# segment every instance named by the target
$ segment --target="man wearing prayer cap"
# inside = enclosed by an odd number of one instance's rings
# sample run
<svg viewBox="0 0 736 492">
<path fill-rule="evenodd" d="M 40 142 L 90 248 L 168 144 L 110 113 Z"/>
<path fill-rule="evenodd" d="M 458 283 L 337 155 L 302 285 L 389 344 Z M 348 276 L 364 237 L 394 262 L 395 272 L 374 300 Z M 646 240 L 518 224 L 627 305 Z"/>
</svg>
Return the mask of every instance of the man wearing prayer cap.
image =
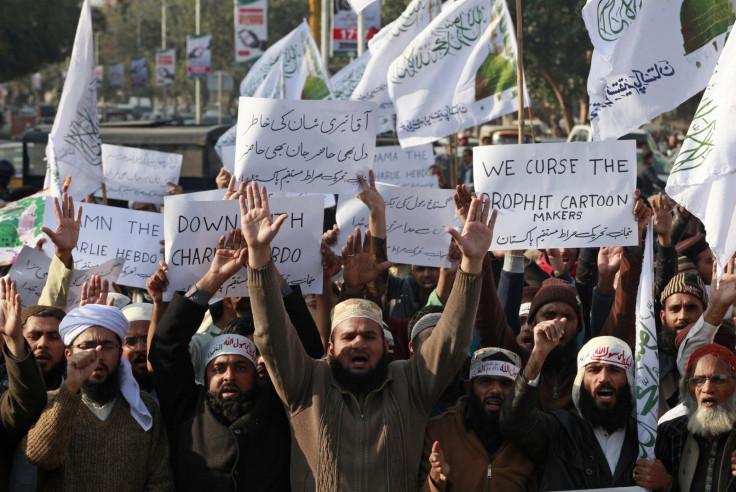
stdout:
<svg viewBox="0 0 736 492">
<path fill-rule="evenodd" d="M 635 471 L 638 484 L 648 489 L 681 491 L 700 490 L 721 491 L 730 490 L 735 474 L 732 470 L 732 455 L 736 450 L 736 359 L 733 350 L 718 344 L 710 344 L 697 348 L 689 357 L 684 375 L 680 382 L 680 390 L 688 413 L 658 425 L 655 449 L 656 462 L 639 460 Z"/>
<path fill-rule="evenodd" d="M 147 340 L 148 332 L 153 313 L 153 304 L 149 303 L 135 303 L 124 306 L 121 311 L 129 323 L 129 328 L 123 340 L 123 344 L 122 351 L 123 357 L 129 361 L 134 376 L 139 385 L 140 389 L 149 393 L 154 393 L 152 375 L 148 368 L 147 347 Z"/>
<path fill-rule="evenodd" d="M 293 490 L 335 491 L 340 490 L 416 490 L 425 426 L 431 408 L 465 359 L 472 339 L 472 330 L 479 300 L 483 260 L 490 246 L 496 214 L 490 212 L 490 200 L 472 199 L 462 234 L 449 229 L 463 255 L 444 313 L 430 337 L 413 358 L 388 363 L 386 358 L 387 344 L 383 336 L 381 309 L 371 301 L 360 299 L 347 300 L 334 306 L 327 362 L 310 359 L 299 343 L 281 298 L 270 245 L 287 215 L 282 215 L 274 220 L 269 209 L 267 191 L 254 183 L 246 189 L 247 201 L 241 196 L 241 223 L 247 244 L 249 288 L 256 330 L 254 339 L 264 359 L 274 385 L 287 409 L 292 427 L 291 485 Z M 383 271 L 389 265 L 373 266 L 374 273 Z"/>
<path fill-rule="evenodd" d="M 634 361 L 630 347 L 620 339 L 608 336 L 595 337 L 582 347 L 577 356 L 577 370 L 572 392 L 574 408 L 543 413 L 538 406 L 539 381 L 543 362 L 565 332 L 563 323 L 558 320 L 550 320 L 534 326 L 534 347 L 527 365 L 517 378 L 502 411 L 500 425 L 501 432 L 514 443 L 535 463 L 544 463 L 539 485 L 540 490 L 577 490 L 629 486 L 634 485 L 633 471 L 638 452 L 638 441 L 634 409 Z"/>
<path fill-rule="evenodd" d="M 39 482 L 41 490 L 98 491 L 173 490 L 173 480 L 170 466 L 168 445 L 160 413 L 153 397 L 139 390 L 128 360 L 121 357 L 121 344 L 128 330 L 128 321 L 118 308 L 95 304 L 88 304 L 68 312 L 58 329 L 66 348 L 67 376 L 59 390 L 49 393 L 49 402 L 38 421 L 30 430 L 24 442 L 26 458 L 39 469 Z"/>
<path fill-rule="evenodd" d="M 504 349 L 491 347 L 480 349 L 473 354 L 470 366 L 470 378 L 466 383 L 468 395 L 459 398 L 456 409 L 428 421 L 420 472 L 420 481 L 424 481 L 420 491 L 437 491 L 454 490 L 475 491 L 484 490 L 525 491 L 534 488 L 534 466 L 517 448 L 502 436 L 499 425 L 501 409 L 521 368 L 521 361 L 518 355 Z"/>
</svg>

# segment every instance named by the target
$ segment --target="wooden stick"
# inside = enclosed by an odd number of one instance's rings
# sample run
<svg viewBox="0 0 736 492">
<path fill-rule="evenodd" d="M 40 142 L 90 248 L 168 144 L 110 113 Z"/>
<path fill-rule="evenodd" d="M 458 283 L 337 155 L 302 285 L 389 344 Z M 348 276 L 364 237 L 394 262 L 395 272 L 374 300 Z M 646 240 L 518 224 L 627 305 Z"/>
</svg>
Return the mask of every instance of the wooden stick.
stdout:
<svg viewBox="0 0 736 492">
<path fill-rule="evenodd" d="M 103 205 L 108 205 L 108 203 L 106 191 L 106 187 L 105 183 L 101 183 L 102 197 L 102 201 Z"/>
<path fill-rule="evenodd" d="M 457 171 L 458 167 L 456 151 L 457 147 L 457 138 L 456 134 L 453 134 L 448 137 L 450 141 L 450 151 L 451 181 L 451 185 L 452 189 L 456 189 L 458 182 L 457 175 Z"/>
<path fill-rule="evenodd" d="M 523 106 L 523 89 L 524 85 L 523 74 L 523 45 L 522 22 L 522 15 L 521 0 L 516 0 L 517 56 L 517 77 L 518 99 L 518 144 L 524 144 L 524 129 Z"/>
<path fill-rule="evenodd" d="M 530 126 L 532 141 L 532 143 L 536 143 L 535 137 L 535 133 L 533 125 L 533 119 L 531 110 L 531 106 L 527 106 L 529 118 L 530 120 Z"/>
</svg>

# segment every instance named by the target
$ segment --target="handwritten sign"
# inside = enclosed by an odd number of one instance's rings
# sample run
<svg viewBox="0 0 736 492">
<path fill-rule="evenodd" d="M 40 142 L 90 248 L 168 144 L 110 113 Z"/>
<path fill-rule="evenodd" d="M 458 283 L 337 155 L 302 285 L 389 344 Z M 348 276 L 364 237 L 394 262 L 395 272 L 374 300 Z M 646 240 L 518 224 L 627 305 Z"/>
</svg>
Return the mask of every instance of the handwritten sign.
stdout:
<svg viewBox="0 0 736 492">
<path fill-rule="evenodd" d="M 169 268 L 168 277 L 170 284 L 167 292 L 172 293 L 176 290 L 186 291 L 207 272 L 216 251 L 218 239 L 232 229 L 240 228 L 240 213 L 238 200 L 224 200 L 207 202 L 175 200 L 166 203 L 164 228 L 166 259 Z M 288 216 L 272 244 L 272 254 L 277 269 L 290 285 L 300 285 L 302 293 L 322 293 L 322 273 L 320 247 L 323 219 L 322 196 L 309 197 L 273 198 L 268 202 L 275 218 L 284 212 Z M 247 270 L 244 268 L 221 287 L 215 297 L 247 296 Z"/>
<path fill-rule="evenodd" d="M 637 244 L 637 229 L 633 214 L 633 196 L 636 184 L 636 164 L 635 143 L 630 140 L 580 143 L 557 143 L 529 145 L 482 146 L 474 148 L 474 179 L 476 191 L 488 195 L 492 208 L 499 210 L 491 249 L 570 247 L 628 246 Z"/>
<path fill-rule="evenodd" d="M 160 240 L 163 239 L 163 214 L 137 211 L 122 208 L 84 203 L 79 239 L 73 253 L 76 268 L 82 270 L 97 266 L 111 259 L 120 257 L 127 261 L 119 279 L 121 285 L 144 288 L 146 279 L 155 272 L 162 257 Z M 44 225 L 52 230 L 56 229 L 56 219 L 50 197 L 47 202 L 44 217 Z M 44 252 L 49 256 L 53 255 L 54 246 L 49 239 L 44 246 Z"/>
<path fill-rule="evenodd" d="M 131 202 L 148 202 L 158 204 L 162 203 L 167 189 L 171 187 L 167 182 L 178 183 L 180 175 L 182 162 L 182 156 L 178 154 L 168 153 L 114 145 L 102 144 L 102 158 L 107 194 L 109 198 L 127 200 Z M 96 194 L 101 197 L 101 191 Z"/>
<path fill-rule="evenodd" d="M 24 308 L 38 304 L 42 292 L 47 280 L 51 259 L 42 252 L 24 246 L 9 273 L 10 278 L 16 281 L 18 292 L 21 297 L 21 304 Z M 101 279 L 113 282 L 117 282 L 126 261 L 122 258 L 113 258 L 97 266 L 87 269 L 76 270 L 72 278 L 67 301 L 67 310 L 78 306 L 84 282 L 89 281 L 93 275 L 100 275 Z"/>
<path fill-rule="evenodd" d="M 213 189 L 204 191 L 164 196 L 164 204 L 166 204 L 170 201 L 178 200 L 195 201 L 209 201 L 222 200 L 227 190 L 225 189 Z"/>
<path fill-rule="evenodd" d="M 376 181 L 393 184 L 398 186 L 411 187 L 439 188 L 437 177 L 432 175 L 429 167 L 434 164 L 434 155 L 431 144 L 425 144 L 404 149 L 399 146 L 382 146 L 376 148 L 373 169 Z"/>
<path fill-rule="evenodd" d="M 453 190 L 434 190 L 423 188 L 407 188 L 378 183 L 377 186 L 386 203 L 387 251 L 389 261 L 423 266 L 446 267 L 450 266 L 447 256 L 451 238 L 445 229 L 456 225 L 456 215 L 453 197 Z M 339 195 L 336 218 L 340 232 L 335 250 L 336 254 L 341 254 L 341 247 L 347 244 L 347 238 L 358 227 L 363 232 L 369 228 L 369 212 L 367 207 L 358 199 L 351 195 Z"/>
<path fill-rule="evenodd" d="M 319 193 L 342 193 L 358 191 L 357 177 L 360 173 L 366 177 L 374 159 L 376 118 L 377 105 L 370 103 L 351 101 L 326 101 L 280 100 L 240 97 L 235 159 L 235 174 L 239 181 L 246 179 L 267 185 L 271 191 L 285 191 Z"/>
</svg>

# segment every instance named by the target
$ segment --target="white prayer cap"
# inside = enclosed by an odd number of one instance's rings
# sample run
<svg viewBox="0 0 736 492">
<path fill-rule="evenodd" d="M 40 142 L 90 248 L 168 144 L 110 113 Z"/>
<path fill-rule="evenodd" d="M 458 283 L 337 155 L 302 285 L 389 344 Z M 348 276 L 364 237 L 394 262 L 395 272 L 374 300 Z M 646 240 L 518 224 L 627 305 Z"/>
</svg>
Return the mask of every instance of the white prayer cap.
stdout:
<svg viewBox="0 0 736 492">
<path fill-rule="evenodd" d="M 244 336 L 235 334 L 222 334 L 211 339 L 206 345 L 205 350 L 204 366 L 206 366 L 214 359 L 222 355 L 239 355 L 244 357 L 250 361 L 257 368 L 257 360 L 255 344 L 251 340 Z"/>
<path fill-rule="evenodd" d="M 153 304 L 149 303 L 135 303 L 133 304 L 129 304 L 120 310 L 129 322 L 140 321 L 150 321 L 153 316 Z"/>
</svg>

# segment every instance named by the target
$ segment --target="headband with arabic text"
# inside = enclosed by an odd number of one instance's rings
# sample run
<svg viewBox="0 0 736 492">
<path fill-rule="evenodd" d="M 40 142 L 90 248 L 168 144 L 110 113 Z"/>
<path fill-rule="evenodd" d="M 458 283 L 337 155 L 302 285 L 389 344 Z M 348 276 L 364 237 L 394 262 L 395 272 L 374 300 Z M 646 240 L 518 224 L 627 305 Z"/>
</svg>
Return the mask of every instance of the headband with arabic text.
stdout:
<svg viewBox="0 0 736 492">
<path fill-rule="evenodd" d="M 480 376 L 496 376 L 508 378 L 512 380 L 516 378 L 519 372 L 519 368 L 513 364 L 503 361 L 499 361 L 485 361 L 472 367 L 470 371 L 470 379 Z"/>
<path fill-rule="evenodd" d="M 606 345 L 593 346 L 583 347 L 580 351 L 577 360 L 577 367 L 580 368 L 592 363 L 600 363 L 613 365 L 624 369 L 628 371 L 632 369 L 633 358 L 631 352 L 621 347 L 610 346 Z"/>
<path fill-rule="evenodd" d="M 221 355 L 239 355 L 247 358 L 256 368 L 257 364 L 256 348 L 253 342 L 245 336 L 234 334 L 229 334 L 225 335 L 219 335 L 211 339 L 206 346 L 205 351 L 205 367 L 214 359 Z"/>
</svg>

